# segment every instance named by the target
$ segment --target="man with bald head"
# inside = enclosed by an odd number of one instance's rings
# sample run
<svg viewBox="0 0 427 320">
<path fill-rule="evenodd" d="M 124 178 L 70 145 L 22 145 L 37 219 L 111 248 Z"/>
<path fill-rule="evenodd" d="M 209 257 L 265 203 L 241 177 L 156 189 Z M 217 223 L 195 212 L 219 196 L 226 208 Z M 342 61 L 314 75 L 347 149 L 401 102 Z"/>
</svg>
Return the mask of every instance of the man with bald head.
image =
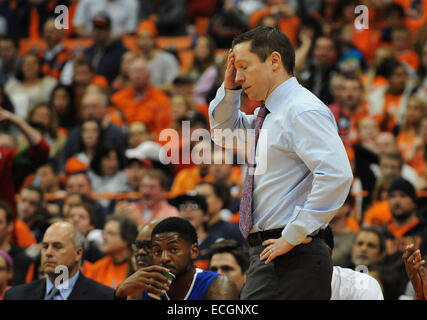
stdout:
<svg viewBox="0 0 427 320">
<path fill-rule="evenodd" d="M 139 231 L 137 238 L 135 242 L 132 246 L 132 249 L 134 253 L 135 262 L 137 270 L 145 267 L 152 266 L 153 262 L 151 254 L 151 234 L 154 227 L 163 219 L 155 219 L 142 226 Z"/>
<path fill-rule="evenodd" d="M 114 290 L 84 276 L 80 271 L 80 265 L 83 252 L 84 237 L 70 222 L 58 222 L 51 225 L 45 232 L 41 245 L 41 266 L 47 277 L 27 284 L 17 286 L 7 291 L 4 297 L 5 300 L 112 300 L 114 297 Z"/>
<path fill-rule="evenodd" d="M 83 120 L 94 118 L 100 121 L 103 127 L 105 140 L 113 144 L 113 146 L 123 153 L 126 145 L 126 136 L 124 132 L 121 128 L 110 122 L 107 112 L 108 102 L 108 97 L 105 92 L 99 89 L 92 89 L 86 91 L 82 98 L 82 116 Z M 80 138 L 82 127 L 78 126 L 69 132 L 67 140 L 60 158 L 60 171 L 64 171 L 64 167 L 66 160 L 79 152 Z"/>
<path fill-rule="evenodd" d="M 111 99 L 114 104 L 122 111 L 128 124 L 138 121 L 145 123 L 149 127 L 149 131 L 158 134 L 163 129 L 169 127 L 170 123 L 170 100 L 167 95 L 152 85 L 150 78 L 150 73 L 147 60 L 142 57 L 137 57 L 132 63 L 129 70 L 129 76 L 131 83 L 131 87 L 120 90 L 113 95 Z"/>
<path fill-rule="evenodd" d="M 140 291 L 141 293 L 141 287 L 149 283 L 155 279 L 158 273 L 162 273 L 166 270 L 158 266 L 153 266 L 153 258 L 151 252 L 151 235 L 154 228 L 162 219 L 154 219 L 147 223 L 139 229 L 138 235 L 136 241 L 133 243 L 132 248 L 134 256 L 136 268 L 137 271 L 124 280 L 119 286 L 116 291 L 116 297 L 129 297 L 130 300 L 140 300 L 141 298 Z M 137 296 L 138 292 L 140 296 Z"/>
</svg>

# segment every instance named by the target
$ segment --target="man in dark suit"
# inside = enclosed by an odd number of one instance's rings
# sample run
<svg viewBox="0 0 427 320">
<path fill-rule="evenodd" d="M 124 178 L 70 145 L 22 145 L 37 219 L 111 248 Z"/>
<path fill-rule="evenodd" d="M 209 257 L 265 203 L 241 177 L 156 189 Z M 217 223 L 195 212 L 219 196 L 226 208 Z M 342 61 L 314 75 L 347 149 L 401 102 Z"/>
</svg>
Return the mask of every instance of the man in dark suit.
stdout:
<svg viewBox="0 0 427 320">
<path fill-rule="evenodd" d="M 67 222 L 58 222 L 51 225 L 46 231 L 43 238 L 41 252 L 41 263 L 47 278 L 38 280 L 27 284 L 17 286 L 7 291 L 4 296 L 4 300 L 110 300 L 114 299 L 114 290 L 84 276 L 79 270 L 83 252 L 84 238 L 82 234 L 71 224 Z"/>
</svg>

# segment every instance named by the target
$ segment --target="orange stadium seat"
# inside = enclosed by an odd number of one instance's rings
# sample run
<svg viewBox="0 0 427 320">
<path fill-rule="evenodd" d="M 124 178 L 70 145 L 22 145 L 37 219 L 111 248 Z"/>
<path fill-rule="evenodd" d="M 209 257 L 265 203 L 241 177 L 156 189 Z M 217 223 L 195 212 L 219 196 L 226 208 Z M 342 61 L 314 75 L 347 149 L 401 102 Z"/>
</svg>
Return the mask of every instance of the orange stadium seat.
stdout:
<svg viewBox="0 0 427 320">
<path fill-rule="evenodd" d="M 46 42 L 42 39 L 38 39 L 24 38 L 26 39 L 21 39 L 19 49 L 19 55 L 23 55 L 34 49 L 40 50 L 44 50 L 46 47 Z M 77 48 L 86 48 L 93 44 L 93 40 L 90 38 L 78 38 L 76 39 L 64 39 L 63 43 L 65 47 L 72 51 L 73 51 Z"/>
<path fill-rule="evenodd" d="M 204 35 L 206 34 L 211 20 L 210 17 L 196 17 L 195 20 L 195 32 L 200 35 Z"/>
</svg>

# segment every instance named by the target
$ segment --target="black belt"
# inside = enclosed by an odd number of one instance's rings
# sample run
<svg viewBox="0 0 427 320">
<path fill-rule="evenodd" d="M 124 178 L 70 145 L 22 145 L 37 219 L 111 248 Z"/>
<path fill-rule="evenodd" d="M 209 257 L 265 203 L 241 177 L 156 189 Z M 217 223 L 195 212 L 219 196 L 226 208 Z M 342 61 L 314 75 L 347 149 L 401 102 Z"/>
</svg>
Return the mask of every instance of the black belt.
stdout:
<svg viewBox="0 0 427 320">
<path fill-rule="evenodd" d="M 249 234 L 247 240 L 250 246 L 257 246 L 262 245 L 262 243 L 266 240 L 271 239 L 275 239 L 280 238 L 283 230 L 283 228 L 279 228 L 275 229 L 271 229 L 269 230 L 252 233 Z M 317 234 L 309 237 L 315 238 L 319 238 L 323 239 L 324 237 L 324 230 L 319 230 Z"/>
</svg>

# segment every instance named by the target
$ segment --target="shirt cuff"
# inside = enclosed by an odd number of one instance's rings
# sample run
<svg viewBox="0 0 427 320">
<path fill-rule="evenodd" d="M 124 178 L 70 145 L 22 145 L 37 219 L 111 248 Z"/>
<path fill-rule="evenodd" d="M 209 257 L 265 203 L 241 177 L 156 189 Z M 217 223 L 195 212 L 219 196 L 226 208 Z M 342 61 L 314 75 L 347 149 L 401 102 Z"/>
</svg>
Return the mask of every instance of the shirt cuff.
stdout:
<svg viewBox="0 0 427 320">
<path fill-rule="evenodd" d="M 282 236 L 286 241 L 295 246 L 298 245 L 303 242 L 307 235 L 305 228 L 302 227 L 294 224 L 288 224 L 286 226 L 282 232 Z"/>
</svg>

